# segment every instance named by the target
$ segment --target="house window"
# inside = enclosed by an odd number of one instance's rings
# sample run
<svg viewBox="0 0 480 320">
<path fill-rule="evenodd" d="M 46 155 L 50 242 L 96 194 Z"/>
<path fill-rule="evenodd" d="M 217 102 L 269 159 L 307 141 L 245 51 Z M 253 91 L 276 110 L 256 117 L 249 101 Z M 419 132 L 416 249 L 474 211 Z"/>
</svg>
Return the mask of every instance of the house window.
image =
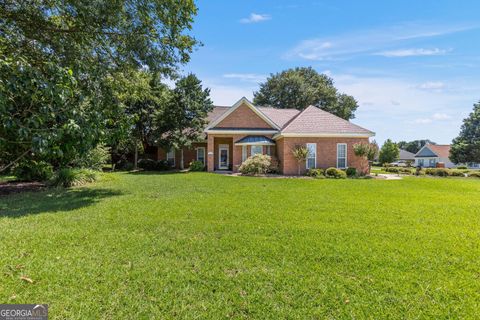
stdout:
<svg viewBox="0 0 480 320">
<path fill-rule="evenodd" d="M 257 154 L 262 154 L 263 150 L 262 146 L 254 145 L 252 146 L 251 147 L 251 156 L 253 156 Z"/>
<path fill-rule="evenodd" d="M 316 143 L 307 143 L 308 154 L 306 163 L 306 167 L 307 169 L 311 169 L 316 167 Z"/>
<path fill-rule="evenodd" d="M 337 143 L 337 168 L 346 168 L 347 164 L 347 144 L 343 143 L 339 143 L 338 145 Z"/>
<path fill-rule="evenodd" d="M 244 162 L 247 158 L 247 147 L 248 146 L 244 145 L 242 147 L 242 162 Z"/>
<path fill-rule="evenodd" d="M 429 162 L 429 166 L 431 167 L 435 167 L 436 166 L 436 162 L 435 159 L 430 159 Z"/>
<path fill-rule="evenodd" d="M 419 166 L 423 167 L 424 165 L 424 159 L 418 159 L 418 166 Z"/>
<path fill-rule="evenodd" d="M 205 147 L 198 147 L 197 150 L 197 161 L 199 161 L 203 163 L 204 165 L 205 163 Z"/>
<path fill-rule="evenodd" d="M 170 166 L 174 167 L 175 165 L 175 150 L 171 149 L 173 150 L 168 151 L 167 156 L 167 162 L 168 162 Z"/>
</svg>

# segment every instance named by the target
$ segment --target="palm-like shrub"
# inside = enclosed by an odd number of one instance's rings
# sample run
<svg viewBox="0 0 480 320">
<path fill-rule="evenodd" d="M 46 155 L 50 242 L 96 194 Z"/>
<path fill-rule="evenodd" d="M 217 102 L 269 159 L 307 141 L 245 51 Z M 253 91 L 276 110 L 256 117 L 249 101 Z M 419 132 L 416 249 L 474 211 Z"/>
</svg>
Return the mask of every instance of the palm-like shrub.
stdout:
<svg viewBox="0 0 480 320">
<path fill-rule="evenodd" d="M 307 147 L 304 145 L 297 145 L 293 148 L 292 153 L 297 162 L 298 166 L 298 175 L 302 174 L 301 173 L 301 168 L 302 164 L 306 162 L 309 152 Z"/>
<path fill-rule="evenodd" d="M 70 187 L 83 185 L 97 180 L 97 172 L 93 170 L 89 169 L 80 169 L 64 168 L 57 171 L 52 181 L 52 185 L 55 186 Z"/>
</svg>

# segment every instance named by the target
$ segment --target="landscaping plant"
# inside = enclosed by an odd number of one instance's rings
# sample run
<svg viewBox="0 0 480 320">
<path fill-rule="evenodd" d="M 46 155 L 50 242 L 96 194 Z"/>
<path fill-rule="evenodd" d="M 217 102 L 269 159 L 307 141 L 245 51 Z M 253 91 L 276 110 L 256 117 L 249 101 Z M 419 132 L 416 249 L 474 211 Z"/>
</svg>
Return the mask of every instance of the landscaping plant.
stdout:
<svg viewBox="0 0 480 320">
<path fill-rule="evenodd" d="M 245 175 L 255 175 L 264 174 L 268 173 L 271 165 L 271 158 L 269 155 L 257 154 L 248 158 L 241 164 L 239 168 L 239 172 Z"/>
</svg>

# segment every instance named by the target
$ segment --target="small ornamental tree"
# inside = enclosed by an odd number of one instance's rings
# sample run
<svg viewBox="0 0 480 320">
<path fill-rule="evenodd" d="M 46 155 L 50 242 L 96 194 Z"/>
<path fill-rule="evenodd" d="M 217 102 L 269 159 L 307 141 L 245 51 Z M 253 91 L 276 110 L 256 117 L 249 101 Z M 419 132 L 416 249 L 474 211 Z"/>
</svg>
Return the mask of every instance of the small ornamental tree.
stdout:
<svg viewBox="0 0 480 320">
<path fill-rule="evenodd" d="M 370 172 L 371 162 L 374 161 L 376 155 L 378 151 L 378 147 L 377 143 L 374 141 L 371 143 L 355 143 L 353 147 L 355 155 L 364 158 L 368 160 L 368 172 Z M 365 172 L 364 168 L 361 168 L 363 173 L 364 172 Z"/>
<path fill-rule="evenodd" d="M 309 152 L 307 147 L 304 145 L 296 145 L 292 151 L 292 153 L 297 162 L 298 166 L 298 175 L 302 174 L 301 173 L 301 165 L 306 162 Z"/>
<path fill-rule="evenodd" d="M 395 161 L 399 158 L 399 154 L 400 152 L 398 146 L 394 142 L 389 139 L 387 139 L 380 150 L 379 155 L 379 160 L 381 164 L 394 162 Z"/>
<path fill-rule="evenodd" d="M 453 140 L 450 152 L 450 158 L 455 164 L 462 163 L 480 162 L 480 101 L 474 105 L 474 109 L 468 118 L 464 119 L 459 136 Z"/>
</svg>

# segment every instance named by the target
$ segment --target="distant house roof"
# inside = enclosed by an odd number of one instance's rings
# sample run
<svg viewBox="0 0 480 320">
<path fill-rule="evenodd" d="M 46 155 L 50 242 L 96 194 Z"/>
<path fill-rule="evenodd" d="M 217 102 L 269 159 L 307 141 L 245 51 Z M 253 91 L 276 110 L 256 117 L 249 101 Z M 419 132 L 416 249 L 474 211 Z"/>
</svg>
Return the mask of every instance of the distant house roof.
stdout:
<svg viewBox="0 0 480 320">
<path fill-rule="evenodd" d="M 415 156 L 416 158 L 421 157 L 432 157 L 449 158 L 450 150 L 450 145 L 440 145 L 426 144 Z"/>
<path fill-rule="evenodd" d="M 328 136 L 344 135 L 363 136 L 374 136 L 374 132 L 361 127 L 339 117 L 314 106 L 310 106 L 301 111 L 296 109 L 284 109 L 269 107 L 255 107 L 247 98 L 242 98 L 232 107 L 217 106 L 208 114 L 207 121 L 208 119 L 207 131 L 214 127 L 215 130 L 221 130 L 214 126 L 234 110 L 231 108 L 236 108 L 242 104 L 246 104 L 260 116 L 273 125 L 273 129 L 277 131 L 279 136 L 291 136 L 295 135 L 314 136 L 319 136 L 323 135 Z M 222 129 L 236 130 L 249 129 L 247 128 L 224 128 Z"/>
<path fill-rule="evenodd" d="M 399 160 L 414 160 L 415 156 L 416 155 L 408 151 L 400 149 Z"/>
<path fill-rule="evenodd" d="M 251 135 L 243 138 L 235 142 L 236 145 L 275 145 L 275 141 L 267 137 L 263 136 L 255 136 Z"/>
</svg>

